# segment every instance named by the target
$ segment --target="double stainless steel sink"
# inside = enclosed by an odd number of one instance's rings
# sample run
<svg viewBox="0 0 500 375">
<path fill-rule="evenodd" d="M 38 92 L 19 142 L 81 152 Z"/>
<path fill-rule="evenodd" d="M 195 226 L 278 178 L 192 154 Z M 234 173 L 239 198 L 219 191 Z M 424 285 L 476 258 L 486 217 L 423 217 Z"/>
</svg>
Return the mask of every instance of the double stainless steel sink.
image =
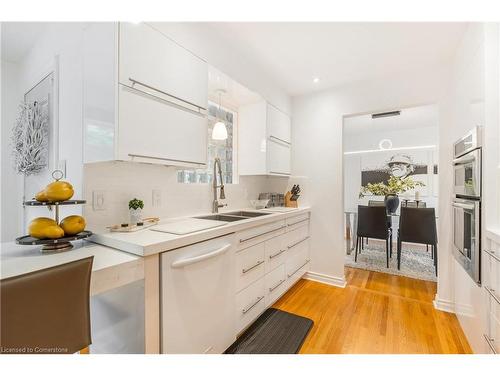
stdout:
<svg viewBox="0 0 500 375">
<path fill-rule="evenodd" d="M 248 219 L 251 218 L 258 217 L 271 214 L 271 213 L 256 212 L 248 211 L 234 211 L 236 212 L 231 212 L 195 217 L 199 219 L 204 219 L 220 221 L 230 222 Z"/>
</svg>

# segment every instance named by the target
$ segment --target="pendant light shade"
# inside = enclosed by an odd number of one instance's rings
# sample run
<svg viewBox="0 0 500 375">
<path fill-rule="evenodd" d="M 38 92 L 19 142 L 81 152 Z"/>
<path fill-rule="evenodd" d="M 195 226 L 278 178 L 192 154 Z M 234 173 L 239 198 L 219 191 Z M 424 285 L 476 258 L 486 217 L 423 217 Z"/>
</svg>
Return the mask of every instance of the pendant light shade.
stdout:
<svg viewBox="0 0 500 375">
<path fill-rule="evenodd" d="M 217 117 L 217 121 L 214 126 L 212 132 L 212 139 L 215 140 L 225 140 L 228 138 L 227 129 L 225 123 L 216 116 Z M 219 115 L 221 111 L 221 96 L 224 91 L 225 93 L 225 90 L 221 89 L 219 89 L 219 107 L 217 113 L 217 115 Z"/>
<path fill-rule="evenodd" d="M 224 122 L 220 121 L 218 121 L 214 126 L 214 127 L 212 131 L 212 139 L 217 140 L 226 140 L 228 137 L 226 126 Z"/>
</svg>

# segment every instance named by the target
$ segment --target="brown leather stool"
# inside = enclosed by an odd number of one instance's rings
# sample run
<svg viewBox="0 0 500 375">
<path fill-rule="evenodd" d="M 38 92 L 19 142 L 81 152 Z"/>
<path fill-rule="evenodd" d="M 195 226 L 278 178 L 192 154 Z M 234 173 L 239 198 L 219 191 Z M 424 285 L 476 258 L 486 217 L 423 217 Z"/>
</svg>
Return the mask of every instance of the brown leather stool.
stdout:
<svg viewBox="0 0 500 375">
<path fill-rule="evenodd" d="M 92 268 L 93 257 L 86 258 L 45 269 L 5 279 L 0 284 L 1 315 L 0 352 L 6 354 L 68 354 L 77 352 L 91 345 L 90 308 L 90 280 Z"/>
</svg>

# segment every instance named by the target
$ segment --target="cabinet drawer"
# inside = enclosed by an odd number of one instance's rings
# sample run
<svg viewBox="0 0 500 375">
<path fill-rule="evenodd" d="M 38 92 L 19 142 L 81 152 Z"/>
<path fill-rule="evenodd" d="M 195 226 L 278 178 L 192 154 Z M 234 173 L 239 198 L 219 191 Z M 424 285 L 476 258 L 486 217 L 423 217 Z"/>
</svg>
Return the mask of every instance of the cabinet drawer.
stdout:
<svg viewBox="0 0 500 375">
<path fill-rule="evenodd" d="M 265 296 L 266 298 L 265 285 L 265 281 L 263 277 L 247 287 L 236 295 L 236 318 L 237 334 L 247 327 L 251 323 L 263 312 L 266 306 Z"/>
<path fill-rule="evenodd" d="M 238 291 L 243 289 L 256 280 L 264 276 L 265 272 L 265 244 L 264 242 L 248 248 L 236 254 L 236 286 Z"/>
<path fill-rule="evenodd" d="M 293 229 L 295 225 L 304 225 L 309 223 L 309 213 L 307 213 L 299 215 L 286 219 L 286 223 L 287 227 L 291 230 Z"/>
<path fill-rule="evenodd" d="M 267 144 L 268 150 L 267 162 L 268 168 L 268 173 L 273 174 L 283 174 L 287 175 L 291 174 L 291 148 L 289 144 L 279 141 L 277 141 L 272 138 L 268 138 Z"/>
<path fill-rule="evenodd" d="M 286 243 L 287 247 L 292 247 L 296 244 L 305 239 L 309 237 L 309 228 L 306 224 L 306 226 L 302 226 L 295 229 L 286 233 Z"/>
<path fill-rule="evenodd" d="M 287 287 L 290 287 L 303 276 L 303 274 L 307 271 L 309 262 L 309 251 L 308 240 L 301 242 L 301 244 L 296 246 L 294 250 L 290 250 L 289 257 L 286 264 L 286 271 L 288 282 Z"/>
<path fill-rule="evenodd" d="M 240 250 L 254 245 L 261 242 L 265 241 L 278 235 L 285 233 L 285 228 L 286 228 L 284 219 L 278 221 L 256 227 L 243 231 L 237 234 L 238 247 Z"/>
<path fill-rule="evenodd" d="M 490 313 L 489 320 L 490 320 L 489 325 L 489 333 L 485 339 L 489 338 L 489 342 L 493 348 L 496 353 L 500 353 L 500 321 L 496 317 L 491 314 Z"/>
<path fill-rule="evenodd" d="M 119 140 L 119 159 L 145 161 L 152 163 L 165 164 L 185 163 L 200 166 L 206 164 L 207 148 L 207 119 L 201 115 L 176 107 L 165 101 L 152 97 L 133 89 L 120 85 L 119 94 L 119 130 L 118 134 Z"/>
<path fill-rule="evenodd" d="M 276 138 L 287 143 L 291 143 L 291 122 L 290 117 L 273 106 L 268 104 L 267 107 L 267 124 L 268 136 Z"/>
<path fill-rule="evenodd" d="M 274 269 L 285 262 L 286 258 L 286 252 L 287 248 L 285 235 L 280 235 L 265 241 L 265 256 L 266 262 L 265 267 L 266 273 Z"/>
<path fill-rule="evenodd" d="M 285 271 L 285 264 L 282 264 L 272 271 L 265 275 L 265 287 L 267 295 L 266 304 L 268 306 L 272 304 L 286 291 L 287 283 L 287 279 Z"/>
</svg>

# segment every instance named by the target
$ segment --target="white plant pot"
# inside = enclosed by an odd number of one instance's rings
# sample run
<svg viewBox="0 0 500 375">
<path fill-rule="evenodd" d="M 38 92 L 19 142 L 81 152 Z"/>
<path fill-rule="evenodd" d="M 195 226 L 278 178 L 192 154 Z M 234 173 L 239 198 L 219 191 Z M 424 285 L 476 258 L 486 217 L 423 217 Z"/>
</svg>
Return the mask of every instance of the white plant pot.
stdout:
<svg viewBox="0 0 500 375">
<path fill-rule="evenodd" d="M 130 215 L 130 224 L 134 225 L 138 222 L 142 221 L 142 209 L 138 208 L 140 209 L 129 209 Z"/>
</svg>

